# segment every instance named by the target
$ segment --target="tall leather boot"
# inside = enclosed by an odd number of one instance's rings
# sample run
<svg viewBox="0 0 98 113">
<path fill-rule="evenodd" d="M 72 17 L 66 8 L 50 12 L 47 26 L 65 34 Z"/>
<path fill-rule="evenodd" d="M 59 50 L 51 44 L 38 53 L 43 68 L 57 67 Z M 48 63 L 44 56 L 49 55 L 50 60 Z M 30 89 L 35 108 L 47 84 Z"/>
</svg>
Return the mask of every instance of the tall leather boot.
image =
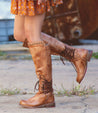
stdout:
<svg viewBox="0 0 98 113">
<path fill-rule="evenodd" d="M 22 100 L 20 101 L 20 105 L 22 105 L 22 106 L 27 108 L 34 107 L 54 107 L 55 105 L 53 90 L 52 85 L 52 71 L 51 56 L 49 47 L 42 41 L 42 42 L 31 44 L 28 45 L 30 52 L 32 56 L 33 61 L 34 61 L 36 73 L 39 80 L 39 89 L 38 93 L 35 93 L 37 94 L 33 97 L 27 100 Z"/>
<path fill-rule="evenodd" d="M 76 80 L 78 83 L 82 83 L 81 82 L 83 79 L 85 75 L 87 69 L 87 65 L 88 61 L 90 61 L 93 51 L 91 50 L 81 49 L 77 49 L 68 45 L 63 43 L 60 41 L 56 39 L 51 36 L 48 35 L 44 33 L 41 33 L 41 37 L 43 41 L 49 45 L 51 52 L 52 55 L 59 55 L 70 61 L 74 66 L 77 72 L 77 76 Z M 26 47 L 28 47 L 27 42 L 27 38 L 24 42 L 23 46 Z"/>
</svg>

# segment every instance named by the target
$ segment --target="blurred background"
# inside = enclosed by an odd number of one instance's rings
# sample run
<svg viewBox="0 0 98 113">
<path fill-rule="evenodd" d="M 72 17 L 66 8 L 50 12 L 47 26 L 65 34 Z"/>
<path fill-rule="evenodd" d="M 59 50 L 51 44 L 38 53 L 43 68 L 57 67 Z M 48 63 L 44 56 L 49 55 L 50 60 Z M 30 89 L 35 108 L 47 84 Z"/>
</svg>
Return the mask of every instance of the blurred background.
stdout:
<svg viewBox="0 0 98 113">
<path fill-rule="evenodd" d="M 63 42 L 65 42 L 72 45 L 89 44 L 98 44 L 98 9 L 97 4 L 98 6 L 98 0 L 64 0 L 64 4 L 56 7 L 51 7 L 51 12 L 47 12 L 45 20 L 43 26 L 42 32 L 44 32 L 55 37 Z M 10 14 L 10 4 L 11 0 L 0 0 L 0 44 L 11 43 L 18 43 L 20 42 L 15 41 L 13 36 L 14 20 L 14 15 Z"/>
</svg>

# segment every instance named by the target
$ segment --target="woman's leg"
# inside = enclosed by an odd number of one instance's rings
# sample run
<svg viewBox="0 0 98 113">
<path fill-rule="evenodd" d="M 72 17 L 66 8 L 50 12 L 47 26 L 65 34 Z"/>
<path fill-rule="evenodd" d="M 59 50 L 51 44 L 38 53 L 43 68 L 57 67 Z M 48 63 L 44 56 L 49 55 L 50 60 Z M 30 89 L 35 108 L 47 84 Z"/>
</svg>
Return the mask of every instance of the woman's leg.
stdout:
<svg viewBox="0 0 98 113">
<path fill-rule="evenodd" d="M 34 62 L 36 73 L 39 80 L 39 90 L 37 94 L 33 97 L 27 100 L 22 100 L 20 101 L 20 105 L 22 105 L 24 107 L 44 107 L 42 106 L 47 107 L 54 107 L 55 105 L 53 90 L 52 85 L 52 68 L 51 57 L 50 50 L 49 46 L 44 43 L 41 39 L 40 36 L 41 38 L 41 29 L 43 22 L 45 14 L 40 14 L 42 15 L 37 15 L 32 17 L 26 16 L 25 19 L 25 35 L 27 38 L 29 43 L 28 46 Z"/>
<path fill-rule="evenodd" d="M 25 38 L 25 33 L 24 26 L 25 16 L 23 16 L 15 15 L 14 28 L 14 37 L 17 41 L 24 42 L 24 41 L 26 37 Z"/>
<path fill-rule="evenodd" d="M 25 26 L 24 24 L 25 28 L 25 36 L 26 36 L 29 43 L 36 43 L 42 41 L 41 38 L 41 31 L 43 23 L 45 17 L 45 13 L 42 14 L 33 16 L 25 16 Z"/>
<path fill-rule="evenodd" d="M 37 42 L 41 41 L 41 37 L 40 39 L 42 25 L 45 17 L 45 13 L 42 13 L 44 14 L 33 16 L 21 16 L 17 15 L 15 16 L 14 29 L 14 37 L 17 41 L 24 42 L 24 41 L 26 38 L 27 37 L 28 37 L 28 41 L 31 42 Z"/>
</svg>

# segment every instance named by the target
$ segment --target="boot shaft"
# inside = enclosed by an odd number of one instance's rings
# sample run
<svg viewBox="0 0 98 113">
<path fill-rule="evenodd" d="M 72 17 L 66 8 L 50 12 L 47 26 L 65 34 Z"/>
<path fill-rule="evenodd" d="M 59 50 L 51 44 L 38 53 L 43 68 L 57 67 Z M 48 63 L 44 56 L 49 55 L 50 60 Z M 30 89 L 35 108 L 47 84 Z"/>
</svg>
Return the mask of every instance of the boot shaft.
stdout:
<svg viewBox="0 0 98 113">
<path fill-rule="evenodd" d="M 41 42 L 32 44 L 28 44 L 29 49 L 32 56 L 32 58 L 34 62 L 36 73 L 39 80 L 39 91 L 42 93 L 46 93 L 51 92 L 53 91 L 52 86 L 52 69 L 51 56 L 49 46 L 47 45 L 42 41 Z"/>
</svg>

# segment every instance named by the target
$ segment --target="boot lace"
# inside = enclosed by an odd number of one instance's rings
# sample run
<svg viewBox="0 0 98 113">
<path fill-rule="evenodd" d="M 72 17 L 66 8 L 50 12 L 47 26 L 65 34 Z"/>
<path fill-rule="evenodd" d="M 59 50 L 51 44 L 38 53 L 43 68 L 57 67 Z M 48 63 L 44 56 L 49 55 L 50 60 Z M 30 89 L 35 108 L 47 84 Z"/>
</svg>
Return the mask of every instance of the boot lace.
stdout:
<svg viewBox="0 0 98 113">
<path fill-rule="evenodd" d="M 65 65 L 65 64 L 64 60 L 62 56 L 66 57 L 66 59 L 70 61 L 76 72 L 77 72 L 76 68 L 72 61 L 75 60 L 75 49 L 70 48 L 66 47 L 64 51 L 61 52 L 62 57 L 61 55 L 60 58 L 60 59 L 64 65 Z"/>
<path fill-rule="evenodd" d="M 67 60 L 72 61 L 74 59 L 75 53 L 75 49 L 70 48 L 66 47 L 64 51 L 61 52 L 61 55 L 65 57 L 67 58 L 65 59 L 69 59 Z"/>
<path fill-rule="evenodd" d="M 52 86 L 52 81 L 48 82 L 47 80 L 41 79 L 42 80 L 38 80 L 35 85 L 34 90 L 34 91 L 37 90 L 41 90 L 39 91 L 45 93 L 45 94 L 53 91 Z M 38 84 L 38 88 L 36 88 L 37 86 Z"/>
</svg>

